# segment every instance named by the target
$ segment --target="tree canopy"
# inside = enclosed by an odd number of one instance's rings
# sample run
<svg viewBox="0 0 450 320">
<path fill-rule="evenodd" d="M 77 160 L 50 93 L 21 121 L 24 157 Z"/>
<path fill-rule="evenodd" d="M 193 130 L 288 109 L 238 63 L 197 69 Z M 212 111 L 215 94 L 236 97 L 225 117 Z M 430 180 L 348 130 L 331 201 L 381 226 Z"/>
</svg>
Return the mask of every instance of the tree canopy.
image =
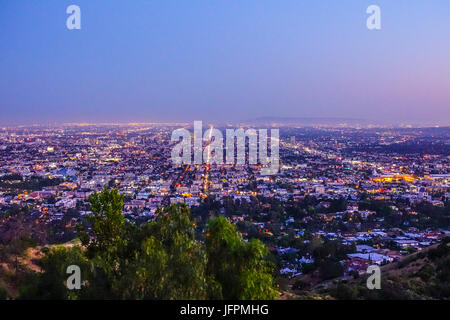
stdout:
<svg viewBox="0 0 450 320">
<path fill-rule="evenodd" d="M 245 241 L 234 225 L 222 216 L 208 220 L 205 232 L 196 235 L 195 224 L 191 221 L 189 208 L 183 204 L 172 205 L 165 208 L 158 208 L 156 219 L 138 226 L 127 221 L 122 214 L 123 198 L 116 189 L 105 188 L 100 194 L 96 192 L 89 197 L 92 214 L 87 218 L 90 224 L 88 228 L 79 227 L 81 246 L 51 248 L 41 261 L 42 272 L 36 274 L 22 289 L 22 298 L 33 299 L 45 298 L 58 299 L 274 299 L 276 295 L 272 275 L 273 265 L 268 261 L 268 249 L 258 240 Z M 68 290 L 64 284 L 68 276 L 65 269 L 70 265 L 78 265 L 81 270 L 82 286 L 81 290 Z"/>
</svg>

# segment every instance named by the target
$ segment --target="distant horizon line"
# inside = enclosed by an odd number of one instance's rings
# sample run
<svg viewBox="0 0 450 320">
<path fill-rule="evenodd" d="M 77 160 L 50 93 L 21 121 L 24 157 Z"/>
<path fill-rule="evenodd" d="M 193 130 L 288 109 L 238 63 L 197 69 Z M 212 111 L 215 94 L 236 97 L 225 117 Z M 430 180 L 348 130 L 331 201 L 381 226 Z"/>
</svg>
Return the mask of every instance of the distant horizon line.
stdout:
<svg viewBox="0 0 450 320">
<path fill-rule="evenodd" d="M 373 119 L 329 116 L 324 117 L 306 116 L 302 117 L 296 116 L 258 116 L 260 117 L 250 118 L 239 120 L 195 119 L 179 120 L 162 120 L 140 121 L 133 120 L 125 121 L 118 121 L 114 120 L 108 121 L 55 121 L 38 121 L 33 123 L 25 121 L 21 123 L 12 124 L 0 123 L 0 127 L 22 127 L 45 126 L 63 126 L 72 125 L 77 126 L 100 125 L 138 125 L 161 124 L 188 124 L 194 121 L 199 120 L 213 124 L 220 124 L 225 125 L 230 124 L 267 123 L 265 124 L 296 125 L 324 125 L 340 126 L 344 125 L 355 126 L 378 126 L 403 127 L 407 126 L 422 127 L 438 126 L 443 127 L 450 126 L 450 122 L 444 123 L 442 119 L 428 120 L 394 120 L 390 121 Z"/>
<path fill-rule="evenodd" d="M 398 123 L 383 123 L 379 121 L 373 121 L 362 119 L 356 119 L 333 117 L 259 117 L 259 118 L 235 121 L 201 120 L 206 124 L 219 124 L 225 126 L 229 125 L 256 124 L 264 124 L 272 126 L 292 127 L 296 126 L 303 127 L 341 127 L 382 128 L 443 128 L 450 127 L 450 123 L 446 124 L 438 123 L 438 121 L 428 121 L 421 123 L 416 123 L 412 121 L 408 122 L 406 121 Z M 193 124 L 194 120 L 187 120 L 185 121 L 150 121 L 146 122 L 134 121 L 126 121 L 120 122 L 116 121 L 88 122 L 84 121 L 76 122 L 53 121 L 45 123 L 17 124 L 13 125 L 0 124 L 1 129 L 10 128 L 52 127 L 68 127 L 72 126 L 76 127 L 101 126 L 134 126 L 157 125 L 184 126 Z M 316 120 L 329 121 L 344 121 L 344 123 L 328 123 L 324 122 L 310 123 L 300 123 L 299 120 L 318 121 Z M 366 123 L 359 123 L 355 121 L 360 121 Z M 345 121 L 352 122 L 354 123 L 345 123 Z"/>
</svg>

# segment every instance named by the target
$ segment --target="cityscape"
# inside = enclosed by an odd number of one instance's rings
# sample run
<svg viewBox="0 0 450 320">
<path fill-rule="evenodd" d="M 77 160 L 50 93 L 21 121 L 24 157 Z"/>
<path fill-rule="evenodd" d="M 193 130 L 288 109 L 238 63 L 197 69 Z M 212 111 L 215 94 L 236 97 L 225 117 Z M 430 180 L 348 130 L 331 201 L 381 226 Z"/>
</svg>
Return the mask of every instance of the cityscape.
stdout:
<svg viewBox="0 0 450 320">
<path fill-rule="evenodd" d="M 437 301 L 441 307 L 450 299 L 450 33 L 449 0 L 348 0 L 344 1 L 254 0 L 239 1 L 221 0 L 97 0 L 1 0 L 0 5 L 0 306 L 12 306 L 15 316 L 20 310 L 36 312 L 29 302 L 63 304 L 64 312 L 80 312 L 80 317 L 93 314 L 82 307 L 94 305 L 104 318 L 104 310 L 163 314 L 175 319 L 230 318 L 285 318 L 303 315 L 309 305 L 316 317 L 343 308 L 345 315 L 351 315 L 354 306 L 364 306 L 363 314 L 380 314 L 382 304 L 395 302 L 404 317 L 423 308 L 417 301 Z"/>
<path fill-rule="evenodd" d="M 106 188 L 116 188 L 124 197 L 122 214 L 130 223 L 142 225 L 156 219 L 160 213 L 157 208 L 185 204 L 190 210 L 196 236 L 200 239 L 205 238 L 207 217 L 224 216 L 238 229 L 244 240 L 258 239 L 267 246 L 274 262 L 275 282 L 280 299 L 313 298 L 329 298 L 343 293 L 336 290 L 336 283 L 352 283 L 364 277 L 369 266 L 396 267 L 417 255 L 437 248 L 450 234 L 450 127 L 407 128 L 331 126 L 294 127 L 290 125 L 272 124 L 280 129 L 280 169 L 276 175 L 261 175 L 260 165 L 214 164 L 175 164 L 170 161 L 171 150 L 175 144 L 170 138 L 173 130 L 181 127 L 190 128 L 188 123 L 155 123 L 151 124 L 70 124 L 58 127 L 5 127 L 1 129 L 0 198 L 1 211 L 0 236 L 4 244 L 12 243 L 28 232 L 32 243 L 43 245 L 70 243 L 79 236 L 77 225 L 90 225 L 85 217 L 91 215 L 89 196 Z M 427 262 L 417 262 L 410 276 L 425 272 Z M 29 254 L 31 267 L 38 268 L 31 258 L 43 254 L 31 246 Z M 423 298 L 423 290 L 411 288 L 408 298 Z M 436 284 L 432 294 L 447 294 L 446 288 Z M 8 267 L 2 266 L 2 273 L 8 272 Z"/>
</svg>

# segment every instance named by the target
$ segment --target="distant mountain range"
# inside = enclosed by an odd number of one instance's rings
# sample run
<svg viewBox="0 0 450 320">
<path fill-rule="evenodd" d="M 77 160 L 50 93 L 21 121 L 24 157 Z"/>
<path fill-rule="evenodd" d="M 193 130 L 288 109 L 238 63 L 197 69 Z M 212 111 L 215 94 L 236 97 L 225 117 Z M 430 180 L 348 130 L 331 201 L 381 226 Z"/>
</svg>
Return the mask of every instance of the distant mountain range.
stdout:
<svg viewBox="0 0 450 320">
<path fill-rule="evenodd" d="M 352 118 L 326 117 L 260 117 L 247 121 L 254 123 L 274 123 L 294 125 L 335 125 L 344 124 L 358 125 L 378 124 L 375 122 L 364 119 Z"/>
</svg>

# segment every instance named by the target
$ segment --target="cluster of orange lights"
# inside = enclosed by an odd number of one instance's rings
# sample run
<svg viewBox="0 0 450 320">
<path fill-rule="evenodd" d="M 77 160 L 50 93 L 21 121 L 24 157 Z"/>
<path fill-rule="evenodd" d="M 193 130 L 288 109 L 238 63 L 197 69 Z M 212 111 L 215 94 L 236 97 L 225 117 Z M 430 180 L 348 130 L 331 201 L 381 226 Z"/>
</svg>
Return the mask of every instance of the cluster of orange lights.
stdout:
<svg viewBox="0 0 450 320">
<path fill-rule="evenodd" d="M 380 183 L 378 182 L 386 183 L 399 182 L 403 181 L 408 182 L 413 182 L 417 179 L 414 176 L 405 174 L 404 175 L 398 174 L 399 175 L 394 175 L 383 177 L 369 179 L 373 182 Z"/>
</svg>

